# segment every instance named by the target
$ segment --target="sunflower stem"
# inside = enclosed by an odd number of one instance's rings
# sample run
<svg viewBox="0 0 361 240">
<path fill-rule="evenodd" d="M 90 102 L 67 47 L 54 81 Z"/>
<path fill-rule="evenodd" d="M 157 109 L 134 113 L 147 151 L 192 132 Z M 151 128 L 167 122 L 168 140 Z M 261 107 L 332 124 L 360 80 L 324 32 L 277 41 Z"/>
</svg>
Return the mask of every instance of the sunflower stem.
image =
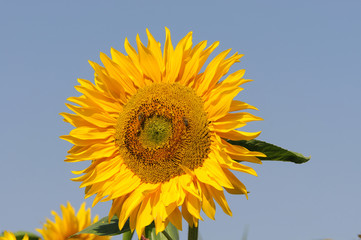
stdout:
<svg viewBox="0 0 361 240">
<path fill-rule="evenodd" d="M 193 226 L 192 228 L 189 224 L 188 233 L 188 240 L 198 240 L 198 227 Z"/>
</svg>

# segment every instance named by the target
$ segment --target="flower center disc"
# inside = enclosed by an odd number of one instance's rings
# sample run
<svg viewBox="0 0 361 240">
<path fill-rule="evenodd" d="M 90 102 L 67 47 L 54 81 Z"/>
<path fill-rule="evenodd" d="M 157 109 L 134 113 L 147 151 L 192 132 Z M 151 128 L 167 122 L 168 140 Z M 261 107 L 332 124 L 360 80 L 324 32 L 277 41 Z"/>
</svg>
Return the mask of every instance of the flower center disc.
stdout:
<svg viewBox="0 0 361 240">
<path fill-rule="evenodd" d="M 140 131 L 140 141 L 146 149 L 147 148 L 152 149 L 156 149 L 164 146 L 168 141 L 172 133 L 172 126 L 171 122 L 167 119 L 156 115 L 149 118 L 144 121 L 144 125 L 142 129 L 142 131 Z"/>
<path fill-rule="evenodd" d="M 119 151 L 126 165 L 139 177 L 145 182 L 150 183 L 159 183 L 167 181 L 176 176 L 184 174 L 184 167 L 192 170 L 203 165 L 204 159 L 208 157 L 211 143 L 207 115 L 203 107 L 203 101 L 191 88 L 177 84 L 161 83 L 156 83 L 138 90 L 136 94 L 132 96 L 124 107 L 119 116 L 116 128 L 116 142 L 119 147 Z"/>
</svg>

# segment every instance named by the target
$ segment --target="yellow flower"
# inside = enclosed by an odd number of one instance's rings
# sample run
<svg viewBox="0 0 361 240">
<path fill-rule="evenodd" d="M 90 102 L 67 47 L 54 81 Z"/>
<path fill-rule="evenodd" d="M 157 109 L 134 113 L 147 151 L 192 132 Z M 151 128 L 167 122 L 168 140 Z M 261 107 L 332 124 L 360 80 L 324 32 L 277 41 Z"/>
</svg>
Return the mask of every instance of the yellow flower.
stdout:
<svg viewBox="0 0 361 240">
<path fill-rule="evenodd" d="M 4 236 L 1 237 L 0 235 L 0 240 L 16 240 L 16 238 L 14 234 L 12 232 L 4 231 Z M 29 240 L 29 239 L 28 235 L 25 234 L 22 240 Z"/>
<path fill-rule="evenodd" d="M 85 209 L 85 203 L 82 204 L 79 210 L 76 215 L 73 207 L 72 207 L 68 201 L 67 206 L 61 205 L 61 210 L 63 219 L 54 211 L 51 212 L 55 219 L 54 223 L 51 220 L 47 219 L 43 226 L 43 229 L 36 229 L 42 236 L 44 240 L 65 240 L 72 235 L 84 229 L 90 225 L 98 221 L 98 215 L 91 222 L 91 212 L 90 208 Z M 107 240 L 111 237 L 103 237 L 92 234 L 81 234 L 74 237 L 74 239 L 91 240 Z"/>
<path fill-rule="evenodd" d="M 101 201 L 113 201 L 108 218 L 117 215 L 119 219 L 119 228 L 123 227 L 129 217 L 131 230 L 136 229 L 139 237 L 143 232 L 145 227 L 154 221 L 157 232 L 163 231 L 169 222 L 173 223 L 178 229 L 182 230 L 182 215 L 191 226 L 197 226 L 201 209 L 209 218 L 214 219 L 215 211 L 214 199 L 228 215 L 232 214 L 224 195 L 224 189 L 231 194 L 247 194 L 246 188 L 234 175 L 231 170 L 257 175 L 253 169 L 233 160 L 261 163 L 257 156 L 265 156 L 261 153 L 249 151 L 243 147 L 231 145 L 226 139 L 237 140 L 249 140 L 258 136 L 260 132 L 253 133 L 243 132 L 235 129 L 245 126 L 247 122 L 262 119 L 249 113 L 236 111 L 256 108 L 243 102 L 232 99 L 242 90 L 239 85 L 252 80 L 242 78 L 246 70 L 239 70 L 220 80 L 243 55 L 236 53 L 227 58 L 230 50 L 223 51 L 210 62 L 203 72 L 201 71 L 208 57 L 218 45 L 218 41 L 207 48 L 205 40 L 193 47 L 191 31 L 174 48 L 171 41 L 170 33 L 167 28 L 163 53 L 160 45 L 147 30 L 148 44 L 144 46 L 137 35 L 136 41 L 138 52 L 125 40 L 125 49 L 128 55 L 123 54 L 115 49 L 111 49 L 111 59 L 101 52 L 100 57 L 104 67 L 89 61 L 95 72 L 95 84 L 83 79 L 78 79 L 80 85 L 75 87 L 83 96 L 68 98 L 76 105 L 66 104 L 76 114 L 62 113 L 64 120 L 76 127 L 68 135 L 60 137 L 73 144 L 66 161 L 71 162 L 91 160 L 90 166 L 84 170 L 72 172 L 83 175 L 72 180 L 82 182 L 80 187 L 85 187 L 86 198 L 96 194 L 93 205 Z"/>
</svg>

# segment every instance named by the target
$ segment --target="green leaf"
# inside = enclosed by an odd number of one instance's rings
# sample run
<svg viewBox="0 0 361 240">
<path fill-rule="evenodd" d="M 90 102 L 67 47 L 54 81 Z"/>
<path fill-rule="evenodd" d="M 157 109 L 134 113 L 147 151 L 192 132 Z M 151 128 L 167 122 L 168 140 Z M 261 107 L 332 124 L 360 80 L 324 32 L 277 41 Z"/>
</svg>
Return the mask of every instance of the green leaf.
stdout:
<svg viewBox="0 0 361 240">
<path fill-rule="evenodd" d="M 110 220 L 112 221 L 108 222 L 108 217 L 105 217 L 101 219 L 97 222 L 93 224 L 79 232 L 71 236 L 72 237 L 76 236 L 80 234 L 94 234 L 100 236 L 110 236 L 119 235 L 126 232 L 130 231 L 129 220 L 125 223 L 123 228 L 120 231 L 118 225 L 119 219 L 115 216 Z"/>
<path fill-rule="evenodd" d="M 24 231 L 17 231 L 19 232 L 14 232 L 14 234 L 17 240 L 22 240 L 26 233 L 28 235 L 29 239 L 30 240 L 37 240 L 41 239 L 40 236 L 37 235 L 33 233 Z"/>
<path fill-rule="evenodd" d="M 179 232 L 177 228 L 171 223 L 169 222 L 168 226 L 166 227 L 165 232 L 167 232 L 173 240 L 179 240 Z"/>
<path fill-rule="evenodd" d="M 272 144 L 263 141 L 252 139 L 254 140 L 247 141 L 243 140 L 237 141 L 233 141 L 229 140 L 229 143 L 236 145 L 242 146 L 246 148 L 251 151 L 256 151 L 264 153 L 268 157 L 258 157 L 262 160 L 277 161 L 282 161 L 291 162 L 295 163 L 300 164 L 304 163 L 310 160 L 311 157 L 306 157 L 299 153 L 287 150 Z"/>
<path fill-rule="evenodd" d="M 179 240 L 179 233 L 177 228 L 171 223 L 169 223 L 163 232 L 161 232 L 157 234 L 156 233 L 155 227 L 153 227 L 150 240 Z"/>
<path fill-rule="evenodd" d="M 132 234 L 129 224 L 129 220 L 125 223 L 123 228 L 119 231 L 118 224 L 119 220 L 115 215 L 108 223 L 108 217 L 104 217 L 97 222 L 93 224 L 79 232 L 70 237 L 74 237 L 80 234 L 94 234 L 100 236 L 111 236 L 123 234 L 123 240 L 129 240 L 132 238 L 134 231 Z M 147 227 L 150 231 L 150 235 L 152 240 L 168 240 L 170 239 L 175 240 L 179 240 L 179 235 L 178 230 L 173 224 L 169 223 L 165 230 L 157 235 L 155 233 L 155 227 L 154 222 Z"/>
</svg>

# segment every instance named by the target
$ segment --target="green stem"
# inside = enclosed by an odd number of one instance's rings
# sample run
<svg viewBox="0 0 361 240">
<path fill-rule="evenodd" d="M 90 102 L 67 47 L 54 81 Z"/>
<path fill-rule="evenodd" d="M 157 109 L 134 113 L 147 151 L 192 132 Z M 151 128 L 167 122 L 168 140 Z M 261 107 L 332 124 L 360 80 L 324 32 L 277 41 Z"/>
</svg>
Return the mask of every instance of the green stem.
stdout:
<svg viewBox="0 0 361 240">
<path fill-rule="evenodd" d="M 189 226 L 188 231 L 188 240 L 198 240 L 198 227 L 193 226 L 195 227 L 193 227 Z"/>
</svg>

